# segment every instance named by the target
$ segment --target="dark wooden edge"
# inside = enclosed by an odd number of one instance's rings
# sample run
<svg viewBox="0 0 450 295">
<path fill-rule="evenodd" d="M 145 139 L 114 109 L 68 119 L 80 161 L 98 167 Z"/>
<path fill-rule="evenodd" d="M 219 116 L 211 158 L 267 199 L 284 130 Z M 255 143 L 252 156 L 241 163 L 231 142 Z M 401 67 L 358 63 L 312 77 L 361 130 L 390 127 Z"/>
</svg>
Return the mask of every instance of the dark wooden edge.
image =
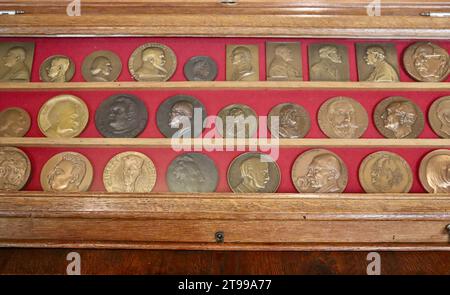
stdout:
<svg viewBox="0 0 450 295">
<path fill-rule="evenodd" d="M 200 251 L 272 251 L 276 252 L 283 251 L 360 251 L 364 252 L 369 251 L 396 251 L 400 252 L 421 251 L 450 251 L 450 243 L 429 243 L 401 244 L 390 243 L 368 244 L 357 244 L 343 243 L 339 244 L 313 243 L 299 243 L 295 244 L 291 243 L 279 243 L 275 244 L 259 243 L 244 244 L 232 243 L 224 243 L 220 244 L 216 243 L 125 243 L 86 241 L 55 241 L 51 242 L 47 241 L 25 240 L 0 240 L 0 248 L 30 248 L 53 249 L 57 248 L 64 249 L 116 249 L 139 250 L 177 250 Z"/>
</svg>

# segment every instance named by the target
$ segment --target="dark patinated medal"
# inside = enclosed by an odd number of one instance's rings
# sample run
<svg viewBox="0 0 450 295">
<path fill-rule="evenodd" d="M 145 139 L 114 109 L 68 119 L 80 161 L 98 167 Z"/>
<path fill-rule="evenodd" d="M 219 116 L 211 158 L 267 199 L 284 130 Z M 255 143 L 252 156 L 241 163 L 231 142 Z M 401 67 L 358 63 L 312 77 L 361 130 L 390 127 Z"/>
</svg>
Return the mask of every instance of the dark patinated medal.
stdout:
<svg viewBox="0 0 450 295">
<path fill-rule="evenodd" d="M 138 136 L 146 127 L 148 120 L 148 113 L 145 105 L 138 97 L 127 94 L 118 94 L 110 97 L 102 103 L 96 111 L 95 120 L 97 130 L 105 137 L 112 138 L 132 138 Z"/>
</svg>

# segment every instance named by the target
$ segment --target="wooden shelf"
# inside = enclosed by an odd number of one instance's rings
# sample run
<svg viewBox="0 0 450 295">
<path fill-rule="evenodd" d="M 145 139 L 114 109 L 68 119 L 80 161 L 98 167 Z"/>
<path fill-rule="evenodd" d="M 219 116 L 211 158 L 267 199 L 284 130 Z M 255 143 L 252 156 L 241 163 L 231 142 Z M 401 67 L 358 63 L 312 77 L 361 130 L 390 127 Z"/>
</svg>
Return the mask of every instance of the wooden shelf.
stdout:
<svg viewBox="0 0 450 295">
<path fill-rule="evenodd" d="M 390 90 L 397 90 L 406 91 L 410 90 L 419 91 L 431 91 L 450 90 L 450 82 L 429 83 L 417 82 L 396 82 L 392 83 L 386 82 L 382 83 L 362 82 L 336 82 L 286 81 L 256 81 L 252 82 L 242 81 L 214 81 L 210 82 L 186 81 L 177 81 L 175 82 L 79 82 L 57 83 L 40 82 L 22 83 L 0 83 L 0 91 L 4 92 L 9 91 L 62 91 L 77 90 L 79 91 L 88 90 L 176 90 L 180 89 L 187 90 L 197 89 L 208 90 L 221 90 L 225 89 L 232 90 L 262 90 L 267 89 L 290 90 L 308 89 L 329 90 L 365 90 L 369 91 Z"/>
<path fill-rule="evenodd" d="M 57 138 L 35 137 L 24 137 L 22 138 L 0 138 L 0 146 L 33 147 L 72 147 L 87 148 L 91 147 L 102 148 L 120 147 L 137 148 L 170 148 L 176 145 L 180 147 L 184 147 L 223 148 L 227 140 L 221 138 L 217 139 L 183 139 L 185 140 L 166 138 Z M 431 138 L 423 139 L 390 139 L 380 138 L 372 139 L 368 138 L 358 139 L 341 139 L 319 138 L 303 138 L 301 139 L 286 139 L 274 140 L 242 139 L 234 140 L 230 139 L 230 145 L 235 146 L 278 146 L 282 148 L 313 147 L 336 148 L 372 148 L 376 147 L 391 148 L 450 148 L 450 139 Z"/>
<path fill-rule="evenodd" d="M 194 36 L 217 37 L 321 37 L 344 38 L 386 38 L 409 39 L 449 39 L 450 31 L 447 18 L 422 17 L 417 14 L 412 16 L 398 15 L 370 17 L 366 15 L 325 15 L 321 16 L 296 13 L 295 8 L 291 9 L 293 15 L 272 13 L 255 15 L 255 9 L 250 7 L 237 14 L 229 14 L 225 12 L 221 14 L 215 14 L 207 12 L 198 13 L 194 10 L 184 14 L 175 12 L 163 14 L 158 14 L 150 10 L 145 14 L 139 14 L 129 13 L 127 8 L 116 14 L 105 14 L 99 13 L 95 16 L 86 14 L 75 17 L 70 17 L 64 14 L 34 14 L 14 16 L 1 16 L 0 21 L 0 36 L 78 36 L 87 37 L 110 36 Z M 422 10 L 428 11 L 429 7 L 425 6 Z"/>
<path fill-rule="evenodd" d="M 4 193 L 0 194 L 0 247 L 40 247 L 162 249 L 243 250 L 364 250 L 373 249 L 398 250 L 450 250 L 448 226 L 450 222 L 450 195 L 414 194 L 383 195 L 379 194 L 243 194 L 221 193 L 199 194 L 112 194 L 95 192 L 72 194 L 57 194 L 41 192 Z M 217 243 L 214 234 L 219 231 L 224 233 L 224 243 Z"/>
</svg>

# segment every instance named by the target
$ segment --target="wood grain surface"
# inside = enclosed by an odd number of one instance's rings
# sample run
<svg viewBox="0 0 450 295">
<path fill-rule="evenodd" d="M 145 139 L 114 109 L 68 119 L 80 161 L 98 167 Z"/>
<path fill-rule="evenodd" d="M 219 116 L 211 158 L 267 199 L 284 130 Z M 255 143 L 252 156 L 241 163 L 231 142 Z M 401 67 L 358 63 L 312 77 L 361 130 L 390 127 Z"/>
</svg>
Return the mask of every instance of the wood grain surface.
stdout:
<svg viewBox="0 0 450 295">
<path fill-rule="evenodd" d="M 298 274 L 344 274 L 365 275 L 368 263 L 367 258 L 368 252 L 235 252 L 209 251 L 160 251 L 138 250 L 98 250 L 76 249 L 0 249 L 0 274 L 66 274 L 67 262 L 66 257 L 72 250 L 79 253 L 81 257 L 81 274 L 147 274 L 154 275 L 158 274 L 201 275 L 211 274 L 224 275 L 275 275 Z M 450 275 L 450 252 L 379 252 L 381 259 L 381 274 L 429 274 Z"/>
</svg>

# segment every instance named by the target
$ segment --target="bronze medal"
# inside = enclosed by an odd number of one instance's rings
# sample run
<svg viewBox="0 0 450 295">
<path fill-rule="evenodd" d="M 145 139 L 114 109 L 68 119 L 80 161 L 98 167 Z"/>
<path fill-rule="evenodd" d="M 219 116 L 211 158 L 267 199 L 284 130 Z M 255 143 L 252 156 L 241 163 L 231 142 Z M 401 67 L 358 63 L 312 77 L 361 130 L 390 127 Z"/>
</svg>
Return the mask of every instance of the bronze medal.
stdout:
<svg viewBox="0 0 450 295">
<path fill-rule="evenodd" d="M 434 132 L 443 138 L 450 138 L 450 96 L 446 96 L 438 99 L 439 100 L 434 101 L 429 110 L 428 115 L 429 122 Z"/>
<path fill-rule="evenodd" d="M 318 44 L 312 44 L 308 46 L 309 68 L 309 76 L 311 81 L 350 81 L 350 72 L 348 56 L 348 50 L 346 46 L 342 45 L 326 43 L 320 43 Z"/>
<path fill-rule="evenodd" d="M 450 58 L 447 50 L 431 42 L 418 42 L 409 46 L 406 50 L 403 56 L 403 62 L 406 70 L 415 80 L 425 82 L 438 82 L 446 80 L 450 72 Z"/>
<path fill-rule="evenodd" d="M 321 130 L 330 138 L 358 138 L 362 136 L 368 127 L 368 116 L 366 111 L 360 103 L 353 99 L 346 97 L 337 97 L 327 100 L 320 108 L 318 114 L 318 122 Z"/>
<path fill-rule="evenodd" d="M 13 147 L 0 147 L 0 191 L 18 191 L 22 189 L 27 183 L 30 176 L 31 170 L 31 163 L 27 155 L 21 150 L 17 148 Z"/>
<path fill-rule="evenodd" d="M 276 106 L 270 111 L 267 124 L 269 129 L 274 137 L 285 138 L 302 138 L 306 136 L 309 131 L 311 126 L 311 122 L 309 114 L 306 109 L 299 105 L 291 103 L 283 103 Z M 277 117 L 278 123 L 276 126 L 274 120 Z M 275 130 L 276 127 L 277 133 Z"/>
<path fill-rule="evenodd" d="M 29 114 L 23 109 L 14 107 L 5 109 L 0 112 L 0 137 L 23 137 L 29 131 L 31 124 L 31 119 Z"/>
<path fill-rule="evenodd" d="M 30 82 L 31 72 L 33 63 L 35 44 L 30 42 L 0 42 L 0 82 Z"/>
<path fill-rule="evenodd" d="M 450 150 L 444 149 L 438 149 L 440 150 L 435 150 L 427 154 L 423 159 L 420 164 L 419 173 L 419 177 L 423 187 L 430 193 L 450 193 Z"/>
<path fill-rule="evenodd" d="M 226 107 L 221 110 L 218 115 L 218 119 L 220 119 L 220 123 L 216 121 L 216 130 L 222 137 L 227 138 L 249 138 L 254 136 L 256 132 L 258 127 L 258 123 L 257 118 L 255 111 L 246 105 L 242 104 L 234 104 Z"/>
<path fill-rule="evenodd" d="M 397 96 L 391 97 L 382 100 L 376 107 L 374 113 L 374 122 L 379 132 L 387 138 L 417 138 L 421 133 L 424 127 L 424 117 L 422 112 L 418 106 L 413 102 L 403 97 Z"/>
<path fill-rule="evenodd" d="M 114 53 L 110 51 L 100 50 L 102 51 L 96 51 L 87 56 L 84 60 L 82 66 L 82 74 L 85 80 L 89 82 L 111 82 L 117 80 L 122 70 L 122 64 L 120 58 Z"/>
<path fill-rule="evenodd" d="M 82 133 L 88 123 L 89 115 L 88 109 L 84 101 L 77 97 L 72 95 L 59 95 L 48 100 L 41 108 L 38 115 L 38 124 L 41 131 L 46 137 L 61 138 L 68 138 L 75 137 Z"/>
<path fill-rule="evenodd" d="M 103 182 L 105 187 L 108 192 L 116 192 L 139 193 L 151 192 L 156 182 L 157 173 L 154 165 L 150 158 L 143 154 L 138 152 L 134 152 L 130 151 L 121 153 L 115 156 L 109 161 L 104 170 L 103 177 Z"/>
<path fill-rule="evenodd" d="M 366 193 L 407 193 L 411 188 L 413 180 L 412 172 L 407 162 L 400 156 L 392 152 L 380 151 L 368 155 L 362 162 L 359 169 L 359 181 Z"/>
<path fill-rule="evenodd" d="M 40 68 L 40 77 L 41 81 L 46 82 L 53 82 L 58 83 L 67 82 L 71 81 L 74 75 L 75 71 L 75 65 L 73 61 L 69 57 L 61 55 L 56 55 L 48 58 L 43 62 Z"/>
<path fill-rule="evenodd" d="M 226 50 L 226 81 L 259 81 L 259 56 L 258 45 L 227 45 Z"/>
<path fill-rule="evenodd" d="M 93 169 L 89 160 L 82 154 L 74 152 L 64 152 L 55 155 L 49 159 L 42 169 L 40 179 L 42 187 L 44 191 L 57 192 L 61 193 L 66 192 L 84 192 L 89 190 L 93 179 Z"/>
<path fill-rule="evenodd" d="M 138 81 L 166 81 L 170 79 L 176 70 L 177 64 L 177 59 L 175 54 L 171 48 L 165 45 L 157 43 L 147 43 L 137 48 L 130 57 L 128 65 L 131 75 Z"/>
<path fill-rule="evenodd" d="M 344 191 L 347 185 L 348 179 L 348 172 L 345 164 L 339 156 L 325 149 L 313 149 L 302 153 L 295 161 L 291 173 L 292 181 L 298 192 L 305 193 L 340 193 Z"/>
<path fill-rule="evenodd" d="M 387 43 L 357 43 L 356 48 L 358 72 L 359 81 L 376 82 L 399 82 L 399 77 L 397 54 L 395 44 Z"/>
<path fill-rule="evenodd" d="M 228 183 L 233 192 L 238 193 L 272 193 L 276 192 L 280 184 L 280 170 L 277 163 L 268 155 L 256 152 L 249 152 L 240 155 L 233 160 L 229 167 L 227 175 Z"/>
<path fill-rule="evenodd" d="M 267 80 L 286 81 L 302 80 L 301 46 L 299 42 L 266 42 L 266 72 Z"/>
</svg>

